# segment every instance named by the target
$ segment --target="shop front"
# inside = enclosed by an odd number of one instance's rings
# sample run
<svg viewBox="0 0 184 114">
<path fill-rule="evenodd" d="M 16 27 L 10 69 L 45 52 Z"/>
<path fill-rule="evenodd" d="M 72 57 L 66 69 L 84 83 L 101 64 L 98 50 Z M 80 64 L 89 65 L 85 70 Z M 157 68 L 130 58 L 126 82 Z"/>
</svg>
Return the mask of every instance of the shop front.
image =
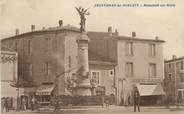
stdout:
<svg viewBox="0 0 184 114">
<path fill-rule="evenodd" d="M 141 100 L 141 105 L 157 105 L 161 104 L 163 99 L 165 95 L 165 91 L 164 93 L 162 86 L 160 85 L 156 85 L 156 84 L 154 85 L 137 85 L 138 90 L 140 94 Z"/>
<path fill-rule="evenodd" d="M 40 104 L 42 106 L 49 106 L 51 104 L 51 100 L 53 96 L 54 98 L 54 89 L 55 87 L 53 83 L 42 83 L 38 88 L 36 91 L 36 96 L 37 100 Z"/>
</svg>

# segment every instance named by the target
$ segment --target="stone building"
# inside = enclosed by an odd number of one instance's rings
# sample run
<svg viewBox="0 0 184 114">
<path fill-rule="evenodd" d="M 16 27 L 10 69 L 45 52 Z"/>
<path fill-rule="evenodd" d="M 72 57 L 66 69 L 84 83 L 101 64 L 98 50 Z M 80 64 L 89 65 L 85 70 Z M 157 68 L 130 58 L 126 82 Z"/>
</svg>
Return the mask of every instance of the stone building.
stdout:
<svg viewBox="0 0 184 114">
<path fill-rule="evenodd" d="M 15 86 L 17 79 L 17 60 L 18 56 L 16 52 L 14 50 L 10 49 L 5 46 L 2 45 L 0 51 L 0 75 L 1 83 L 0 81 L 1 89 L 0 87 L 1 91 L 1 98 L 7 98 L 8 96 L 9 100 L 10 98 L 12 102 L 10 104 L 10 108 L 12 109 L 16 109 L 17 107 L 17 99 L 18 95 L 17 88 Z"/>
<path fill-rule="evenodd" d="M 171 103 L 176 103 L 178 101 L 178 97 L 184 98 L 184 57 L 177 57 L 174 55 L 173 54 L 173 58 L 169 60 L 165 60 L 165 77 L 164 79 L 165 89 L 168 101 Z M 184 99 L 181 99 L 182 103 L 184 103 Z"/>
<path fill-rule="evenodd" d="M 47 28 L 49 29 L 36 30 L 34 25 L 31 26 L 31 31 L 26 33 L 20 34 L 18 29 L 16 29 L 16 35 L 2 40 L 2 44 L 17 51 L 19 55 L 18 62 L 18 68 L 19 86 L 25 88 L 24 92 L 23 92 L 26 96 L 31 97 L 34 95 L 43 96 L 43 98 L 39 98 L 44 102 L 47 102 L 51 95 L 71 95 L 71 91 L 68 82 L 76 72 L 79 69 L 77 65 L 78 59 L 78 53 L 77 49 L 78 49 L 76 41 L 78 36 L 80 33 L 79 29 L 70 25 L 63 26 L 60 22 L 59 27 Z M 95 82 L 99 89 L 96 90 L 94 94 L 107 94 L 105 95 L 115 94 L 113 90 L 114 90 L 113 85 L 115 80 L 114 75 L 114 70 L 116 63 L 100 56 L 96 56 L 94 52 L 92 55 L 89 51 L 89 59 L 90 75 L 91 79 Z"/>
<path fill-rule="evenodd" d="M 95 94 L 115 95 L 116 99 L 116 103 L 119 104 L 123 101 L 123 104 L 128 104 L 128 100 L 131 96 L 132 87 L 137 85 L 139 89 L 142 96 L 147 97 L 154 97 L 154 101 L 159 96 L 164 94 L 161 84 L 164 76 L 163 51 L 163 45 L 164 41 L 160 40 L 156 36 L 156 39 L 145 39 L 137 38 L 135 32 L 133 32 L 131 37 L 123 36 L 119 36 L 118 31 L 113 32 L 112 27 L 108 27 L 108 31 L 104 32 L 88 31 L 87 34 L 90 39 L 88 53 L 89 51 L 89 67 L 91 80 L 95 81 L 96 89 Z M 68 95 L 72 93 L 70 89 L 68 79 L 73 78 L 78 68 L 77 64 L 78 58 L 77 53 L 77 46 L 76 39 L 80 33 L 79 29 L 70 25 L 63 26 L 61 22 L 59 26 L 41 30 L 36 30 L 34 25 L 31 26 L 31 31 L 26 33 L 20 34 L 17 33 L 16 35 L 2 40 L 3 44 L 15 49 L 19 53 L 18 70 L 18 75 L 24 82 L 23 86 L 27 87 L 38 88 L 45 82 L 53 82 L 53 87 L 50 86 L 51 89 L 45 90 L 47 95 L 50 95 L 52 90 L 59 95 Z M 36 92 L 36 89 L 32 89 L 31 92 Z M 147 89 L 147 92 L 142 91 L 143 89 Z M 43 88 L 38 89 L 42 90 Z"/>
<path fill-rule="evenodd" d="M 108 32 L 92 32 L 88 35 L 91 39 L 91 41 L 89 47 L 89 51 L 92 52 L 109 59 L 114 62 L 118 64 L 117 65 L 114 70 L 115 72 L 115 84 L 116 96 L 117 104 L 122 104 L 127 105 L 128 103 L 128 99 L 132 97 L 131 92 L 132 94 L 132 87 L 137 86 L 140 92 L 142 99 L 145 101 L 149 98 L 150 103 L 148 102 L 143 102 L 143 104 L 154 104 L 158 101 L 159 102 L 161 96 L 165 94 L 161 85 L 164 78 L 164 70 L 163 49 L 163 45 L 164 41 L 158 39 L 158 36 L 154 39 L 147 39 L 137 38 L 135 32 L 132 32 L 132 36 L 131 37 L 123 36 L 119 36 L 117 30 L 114 31 L 116 32 L 112 32 L 112 27 L 108 27 Z"/>
</svg>

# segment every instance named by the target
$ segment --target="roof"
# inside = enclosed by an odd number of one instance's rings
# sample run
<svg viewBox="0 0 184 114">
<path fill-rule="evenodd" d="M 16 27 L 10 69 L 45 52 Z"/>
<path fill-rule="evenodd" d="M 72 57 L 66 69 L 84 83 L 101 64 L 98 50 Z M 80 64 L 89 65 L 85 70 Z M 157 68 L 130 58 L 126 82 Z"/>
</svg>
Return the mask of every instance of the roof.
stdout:
<svg viewBox="0 0 184 114">
<path fill-rule="evenodd" d="M 140 41 L 151 41 L 164 43 L 166 41 L 160 40 L 150 39 L 134 38 L 126 36 L 111 35 L 107 32 L 102 32 L 92 31 L 88 31 L 89 38 L 90 36 L 97 37 L 104 37 L 113 38 L 119 40 L 125 40 Z M 16 38 L 17 37 L 31 34 L 36 33 L 50 32 L 61 31 L 67 30 L 69 31 L 80 32 L 80 29 L 77 27 L 73 26 L 69 24 L 65 26 L 50 27 L 46 29 L 32 31 L 28 32 L 13 36 L 6 38 L 3 39 L 3 40 L 12 38 Z"/>
<path fill-rule="evenodd" d="M 180 57 L 174 59 L 166 60 L 163 62 L 167 63 L 176 61 L 183 60 L 184 60 L 184 56 Z"/>
<path fill-rule="evenodd" d="M 111 38 L 117 40 L 122 40 L 137 41 L 144 41 L 148 42 L 146 41 L 151 42 L 149 41 L 153 42 L 157 42 L 164 43 L 165 41 L 157 39 L 158 40 L 154 39 L 147 39 L 139 38 L 135 37 L 135 38 L 127 36 L 112 35 L 111 35 L 107 32 L 100 32 L 92 31 L 88 31 L 88 35 L 90 38 L 90 36 L 98 38 L 96 37 L 100 38 L 104 37 L 102 38 Z"/>
<path fill-rule="evenodd" d="M 155 42 L 164 43 L 166 41 L 161 40 L 157 39 L 159 40 L 153 39 L 146 39 L 140 38 L 136 38 L 125 36 L 111 36 L 119 40 L 125 40 L 138 41 L 144 41 L 148 42 L 146 41 L 150 42 L 148 41 Z"/>
<path fill-rule="evenodd" d="M 3 40 L 14 38 L 18 38 L 18 37 L 27 35 L 32 34 L 39 33 L 52 32 L 61 31 L 68 30 L 69 31 L 80 32 L 80 29 L 69 24 L 65 26 L 50 27 L 45 29 L 32 31 L 27 32 L 17 35 L 16 35 L 2 39 Z"/>
</svg>

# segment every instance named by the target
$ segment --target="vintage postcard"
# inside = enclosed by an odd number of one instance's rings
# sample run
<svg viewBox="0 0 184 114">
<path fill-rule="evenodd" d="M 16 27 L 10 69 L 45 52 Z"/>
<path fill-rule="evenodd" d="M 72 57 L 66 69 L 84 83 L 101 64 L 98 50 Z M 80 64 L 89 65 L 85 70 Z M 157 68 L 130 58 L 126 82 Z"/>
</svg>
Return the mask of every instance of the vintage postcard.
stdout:
<svg viewBox="0 0 184 114">
<path fill-rule="evenodd" d="M 8 114 L 34 114 L 38 113 L 43 114 L 93 114 L 104 114 L 108 113 L 113 114 L 129 114 L 133 113 L 154 114 L 159 114 L 163 113 L 172 114 L 184 114 L 184 14 L 184 1 L 180 0 L 0 0 L 0 50 L 1 108 L 1 113 Z"/>
</svg>

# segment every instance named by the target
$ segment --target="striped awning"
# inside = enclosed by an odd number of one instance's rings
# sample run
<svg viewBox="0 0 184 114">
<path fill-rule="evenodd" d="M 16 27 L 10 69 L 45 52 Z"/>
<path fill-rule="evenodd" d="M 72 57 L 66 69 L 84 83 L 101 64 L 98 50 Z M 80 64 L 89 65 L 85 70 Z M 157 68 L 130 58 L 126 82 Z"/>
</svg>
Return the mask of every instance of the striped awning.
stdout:
<svg viewBox="0 0 184 114">
<path fill-rule="evenodd" d="M 49 84 L 47 85 L 42 85 L 39 87 L 38 88 L 36 91 L 36 95 L 51 95 L 51 94 L 54 89 L 54 85 L 53 84 Z"/>
<path fill-rule="evenodd" d="M 137 85 L 138 91 L 139 89 L 140 96 L 146 96 L 159 95 L 165 95 L 165 91 L 164 93 L 163 89 L 161 85 Z"/>
</svg>

